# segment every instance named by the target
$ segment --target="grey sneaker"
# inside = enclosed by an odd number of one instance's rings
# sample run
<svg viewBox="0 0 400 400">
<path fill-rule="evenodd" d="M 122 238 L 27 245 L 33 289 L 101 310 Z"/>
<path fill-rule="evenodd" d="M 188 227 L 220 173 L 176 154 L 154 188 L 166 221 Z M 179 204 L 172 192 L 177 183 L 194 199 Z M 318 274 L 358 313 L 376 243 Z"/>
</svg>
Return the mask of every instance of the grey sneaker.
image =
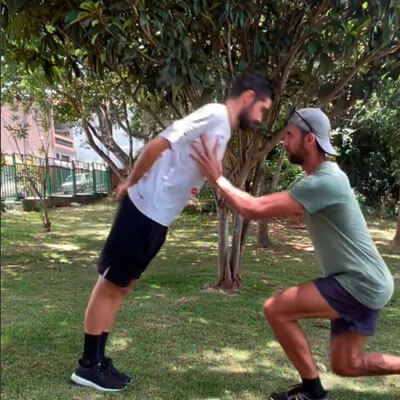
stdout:
<svg viewBox="0 0 400 400">
<path fill-rule="evenodd" d="M 303 387 L 301 384 L 296 386 L 292 389 L 286 392 L 275 393 L 271 393 L 270 400 L 329 400 L 327 391 L 326 393 L 319 397 L 315 397 L 304 391 Z"/>
<path fill-rule="evenodd" d="M 112 371 L 108 363 L 100 362 L 91 367 L 85 367 L 80 364 L 71 377 L 72 381 L 82 386 L 91 387 L 100 391 L 107 392 L 115 392 L 123 390 L 126 386 L 126 383 L 122 382 Z"/>
</svg>

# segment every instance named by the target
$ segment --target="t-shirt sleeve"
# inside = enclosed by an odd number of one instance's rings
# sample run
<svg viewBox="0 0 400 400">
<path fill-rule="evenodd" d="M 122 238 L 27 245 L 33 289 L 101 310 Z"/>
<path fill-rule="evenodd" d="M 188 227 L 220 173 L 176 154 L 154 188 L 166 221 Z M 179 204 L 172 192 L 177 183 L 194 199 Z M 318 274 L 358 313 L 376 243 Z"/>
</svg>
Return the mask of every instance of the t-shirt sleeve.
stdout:
<svg viewBox="0 0 400 400">
<path fill-rule="evenodd" d="M 293 199 L 302 205 L 309 214 L 312 214 L 325 208 L 345 201 L 345 197 L 341 189 L 340 183 L 331 176 L 327 175 L 310 175 L 295 182 L 289 189 L 289 193 Z"/>
<path fill-rule="evenodd" d="M 192 142 L 201 135 L 207 134 L 209 129 L 219 123 L 216 115 L 200 109 L 180 120 L 175 121 L 175 122 L 159 134 L 170 142 L 172 149 L 179 141 L 185 141 Z"/>
</svg>

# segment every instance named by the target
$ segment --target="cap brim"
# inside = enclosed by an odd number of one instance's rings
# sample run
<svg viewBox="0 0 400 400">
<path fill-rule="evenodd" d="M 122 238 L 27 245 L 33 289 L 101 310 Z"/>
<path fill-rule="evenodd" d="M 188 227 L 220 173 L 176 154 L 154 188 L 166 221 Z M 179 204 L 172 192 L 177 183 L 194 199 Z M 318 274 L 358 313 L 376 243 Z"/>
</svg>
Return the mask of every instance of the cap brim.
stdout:
<svg viewBox="0 0 400 400">
<path fill-rule="evenodd" d="M 330 155 L 337 155 L 337 153 L 335 149 L 333 148 L 332 144 L 328 141 L 324 141 L 320 140 L 318 137 L 316 138 L 318 143 L 324 152 Z"/>
</svg>

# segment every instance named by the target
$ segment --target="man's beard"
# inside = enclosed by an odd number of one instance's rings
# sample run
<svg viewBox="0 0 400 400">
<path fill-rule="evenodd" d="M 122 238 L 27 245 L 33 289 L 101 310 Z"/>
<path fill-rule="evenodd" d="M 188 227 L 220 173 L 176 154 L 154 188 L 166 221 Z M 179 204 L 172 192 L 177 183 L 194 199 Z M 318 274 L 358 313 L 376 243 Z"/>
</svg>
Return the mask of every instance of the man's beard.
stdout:
<svg viewBox="0 0 400 400">
<path fill-rule="evenodd" d="M 299 165 L 303 165 L 304 161 L 304 157 L 305 158 L 303 154 L 300 154 L 300 152 L 296 153 L 298 154 L 290 153 L 288 154 L 288 158 L 291 163 L 294 164 Z"/>
<path fill-rule="evenodd" d="M 239 120 L 239 128 L 243 130 L 245 130 L 251 127 L 254 123 L 254 122 L 250 120 L 249 115 L 251 107 L 247 107 L 241 111 L 238 118 Z"/>
</svg>

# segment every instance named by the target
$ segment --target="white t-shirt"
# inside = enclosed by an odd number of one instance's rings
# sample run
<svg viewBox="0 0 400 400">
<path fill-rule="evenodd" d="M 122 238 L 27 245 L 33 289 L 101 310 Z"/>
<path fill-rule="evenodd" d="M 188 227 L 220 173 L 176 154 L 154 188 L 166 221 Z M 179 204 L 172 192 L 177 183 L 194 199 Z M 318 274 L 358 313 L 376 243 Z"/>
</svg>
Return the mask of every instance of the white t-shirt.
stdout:
<svg viewBox="0 0 400 400">
<path fill-rule="evenodd" d="M 201 173 L 198 164 L 189 155 L 194 152 L 193 144 L 197 143 L 201 144 L 200 136 L 205 135 L 212 149 L 217 139 L 219 144 L 218 158 L 222 161 L 231 133 L 230 125 L 226 105 L 216 103 L 205 105 L 186 117 L 175 122 L 159 134 L 170 142 L 172 148 L 165 150 L 149 171 L 134 185 L 128 189 L 128 193 L 133 203 L 143 214 L 162 225 L 167 226 L 178 216 L 189 200 L 199 192 L 204 183 L 204 178 Z"/>
</svg>

